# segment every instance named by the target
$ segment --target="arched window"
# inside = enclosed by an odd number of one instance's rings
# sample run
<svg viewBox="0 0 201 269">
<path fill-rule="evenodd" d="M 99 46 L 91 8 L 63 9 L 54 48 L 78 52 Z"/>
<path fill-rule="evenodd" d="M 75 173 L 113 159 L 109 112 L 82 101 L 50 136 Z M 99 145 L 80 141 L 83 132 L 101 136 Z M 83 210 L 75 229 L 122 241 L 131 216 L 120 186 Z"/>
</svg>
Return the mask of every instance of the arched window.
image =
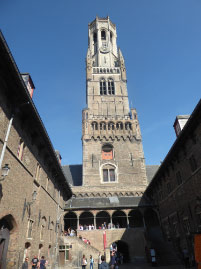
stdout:
<svg viewBox="0 0 201 269">
<path fill-rule="evenodd" d="M 91 126 L 92 124 L 92 129 L 94 130 L 98 130 L 98 123 L 96 122 L 92 122 Z"/>
<path fill-rule="evenodd" d="M 108 160 L 113 159 L 113 146 L 110 144 L 106 144 L 102 146 L 102 160 Z"/>
<path fill-rule="evenodd" d="M 100 130 L 106 130 L 106 123 L 105 122 L 101 122 L 100 125 Z"/>
<path fill-rule="evenodd" d="M 107 164 L 108 165 L 104 165 L 102 170 L 102 174 L 103 182 L 115 182 L 116 180 L 115 166 Z"/>
<path fill-rule="evenodd" d="M 100 81 L 100 95 L 106 95 L 107 94 L 106 87 L 106 83 L 105 79 L 102 78 Z"/>
<path fill-rule="evenodd" d="M 116 127 L 117 130 L 123 130 L 123 123 L 121 122 L 117 122 Z"/>
<path fill-rule="evenodd" d="M 113 35 L 111 31 L 110 33 L 110 40 L 111 44 L 113 40 Z"/>
<path fill-rule="evenodd" d="M 51 243 L 53 239 L 54 223 L 52 222 L 51 221 L 49 228 L 49 242 Z"/>
<path fill-rule="evenodd" d="M 110 95 L 114 95 L 115 94 L 115 90 L 114 83 L 113 79 L 109 78 L 108 81 L 108 94 Z"/>
<path fill-rule="evenodd" d="M 114 127 L 114 123 L 113 122 L 109 122 L 108 126 L 108 130 L 114 130 L 115 128 Z"/>
<path fill-rule="evenodd" d="M 106 33 L 103 29 L 101 32 L 101 40 L 106 40 Z"/>
<path fill-rule="evenodd" d="M 41 241 L 44 240 L 44 234 L 46 223 L 46 219 L 44 216 L 42 219 L 41 228 L 40 239 Z"/>
<path fill-rule="evenodd" d="M 126 122 L 125 125 L 125 129 L 128 130 L 132 130 L 132 126 L 130 122 Z"/>
</svg>

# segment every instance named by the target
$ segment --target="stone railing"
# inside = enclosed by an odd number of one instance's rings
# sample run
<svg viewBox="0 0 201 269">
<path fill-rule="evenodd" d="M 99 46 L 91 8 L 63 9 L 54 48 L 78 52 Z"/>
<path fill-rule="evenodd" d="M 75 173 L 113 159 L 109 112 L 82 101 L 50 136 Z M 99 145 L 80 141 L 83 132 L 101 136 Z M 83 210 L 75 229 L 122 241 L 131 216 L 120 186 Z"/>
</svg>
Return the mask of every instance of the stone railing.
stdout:
<svg viewBox="0 0 201 269">
<path fill-rule="evenodd" d="M 119 67 L 111 68 L 95 67 L 93 67 L 93 73 L 96 74 L 120 74 L 120 69 Z"/>
</svg>

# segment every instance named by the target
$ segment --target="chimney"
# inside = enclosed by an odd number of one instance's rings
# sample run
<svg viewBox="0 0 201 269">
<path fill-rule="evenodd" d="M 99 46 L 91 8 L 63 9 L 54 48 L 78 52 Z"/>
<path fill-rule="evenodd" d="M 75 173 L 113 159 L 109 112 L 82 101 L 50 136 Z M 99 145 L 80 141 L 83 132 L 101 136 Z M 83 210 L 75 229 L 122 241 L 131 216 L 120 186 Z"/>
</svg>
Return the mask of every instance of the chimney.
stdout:
<svg viewBox="0 0 201 269">
<path fill-rule="evenodd" d="M 25 73 L 21 74 L 21 75 L 28 90 L 31 97 L 32 98 L 35 87 L 31 78 L 30 74 L 28 73 Z"/>
<path fill-rule="evenodd" d="M 177 138 L 178 137 L 184 127 L 190 116 L 191 115 L 180 115 L 176 117 L 173 127 L 174 127 Z"/>
<path fill-rule="evenodd" d="M 59 151 L 57 150 L 55 150 L 55 152 L 60 164 L 61 164 L 61 160 L 62 158 Z"/>
</svg>

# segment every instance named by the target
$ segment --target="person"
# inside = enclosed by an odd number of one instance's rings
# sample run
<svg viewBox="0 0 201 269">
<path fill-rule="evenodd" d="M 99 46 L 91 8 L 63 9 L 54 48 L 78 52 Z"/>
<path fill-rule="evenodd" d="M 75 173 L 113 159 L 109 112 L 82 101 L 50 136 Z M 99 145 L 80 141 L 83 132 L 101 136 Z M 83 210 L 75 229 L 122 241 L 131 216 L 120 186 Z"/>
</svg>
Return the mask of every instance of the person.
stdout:
<svg viewBox="0 0 201 269">
<path fill-rule="evenodd" d="M 150 248 L 150 250 L 151 262 L 152 266 L 156 266 L 156 253 L 154 248 Z"/>
<path fill-rule="evenodd" d="M 115 268 L 116 260 L 115 253 L 116 252 L 112 251 L 110 262 L 110 265 L 111 269 L 114 269 Z"/>
<path fill-rule="evenodd" d="M 190 264 L 189 261 L 189 254 L 187 248 L 185 248 L 182 250 L 183 254 L 184 264 L 186 268 L 188 268 Z"/>
<path fill-rule="evenodd" d="M 103 254 L 101 257 L 102 264 L 101 262 L 100 269 L 109 269 L 109 265 L 105 262 L 105 257 Z"/>
<path fill-rule="evenodd" d="M 47 261 L 46 261 L 44 256 L 42 256 L 40 260 L 40 267 L 38 268 L 43 269 L 45 269 L 47 264 Z"/>
<path fill-rule="evenodd" d="M 90 269 L 93 269 L 93 265 L 94 261 L 92 255 L 90 255 Z"/>
<path fill-rule="evenodd" d="M 39 261 L 37 257 L 38 256 L 34 256 L 34 258 L 32 260 L 32 269 L 34 269 L 38 267 L 38 263 Z"/>
<path fill-rule="evenodd" d="M 29 261 L 28 257 L 26 257 L 24 263 L 22 265 L 22 269 L 28 269 L 28 259 Z"/>
<path fill-rule="evenodd" d="M 99 251 L 98 260 L 98 269 L 100 269 L 100 266 L 102 262 L 101 259 L 101 253 Z"/>
<path fill-rule="evenodd" d="M 82 269 L 85 269 L 87 264 L 87 261 L 85 255 L 83 255 L 82 262 Z"/>
</svg>

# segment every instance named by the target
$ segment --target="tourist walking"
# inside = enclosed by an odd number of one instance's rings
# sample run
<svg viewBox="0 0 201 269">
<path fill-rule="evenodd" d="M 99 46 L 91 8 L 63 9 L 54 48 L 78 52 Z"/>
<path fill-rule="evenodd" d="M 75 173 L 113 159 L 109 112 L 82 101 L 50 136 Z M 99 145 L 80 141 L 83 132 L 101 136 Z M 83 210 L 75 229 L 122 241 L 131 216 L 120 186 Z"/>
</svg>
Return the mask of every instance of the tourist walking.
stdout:
<svg viewBox="0 0 201 269">
<path fill-rule="evenodd" d="M 102 264 L 101 262 L 100 269 L 109 269 L 109 267 L 108 263 L 105 262 L 105 257 L 103 254 L 101 257 Z"/>
<path fill-rule="evenodd" d="M 110 268 L 113 269 L 115 268 L 116 260 L 115 252 L 113 250 L 112 252 L 110 262 Z"/>
<path fill-rule="evenodd" d="M 26 257 L 24 263 L 22 265 L 22 269 L 28 269 L 28 259 L 29 261 L 28 257 Z"/>
<path fill-rule="evenodd" d="M 98 269 L 100 269 L 100 266 L 102 262 L 101 259 L 101 253 L 99 251 L 98 262 Z"/>
<path fill-rule="evenodd" d="M 37 256 L 34 256 L 33 260 L 32 258 L 32 269 L 38 268 L 38 264 L 39 260 L 38 260 Z"/>
<path fill-rule="evenodd" d="M 90 269 L 93 269 L 93 265 L 94 261 L 92 255 L 90 255 Z"/>
<path fill-rule="evenodd" d="M 40 267 L 39 268 L 41 269 L 45 269 L 47 264 L 47 259 L 46 261 L 44 256 L 42 256 L 40 260 Z"/>
<path fill-rule="evenodd" d="M 82 269 L 85 269 L 87 264 L 87 260 L 85 256 L 86 255 L 83 255 L 82 262 Z"/>
</svg>

